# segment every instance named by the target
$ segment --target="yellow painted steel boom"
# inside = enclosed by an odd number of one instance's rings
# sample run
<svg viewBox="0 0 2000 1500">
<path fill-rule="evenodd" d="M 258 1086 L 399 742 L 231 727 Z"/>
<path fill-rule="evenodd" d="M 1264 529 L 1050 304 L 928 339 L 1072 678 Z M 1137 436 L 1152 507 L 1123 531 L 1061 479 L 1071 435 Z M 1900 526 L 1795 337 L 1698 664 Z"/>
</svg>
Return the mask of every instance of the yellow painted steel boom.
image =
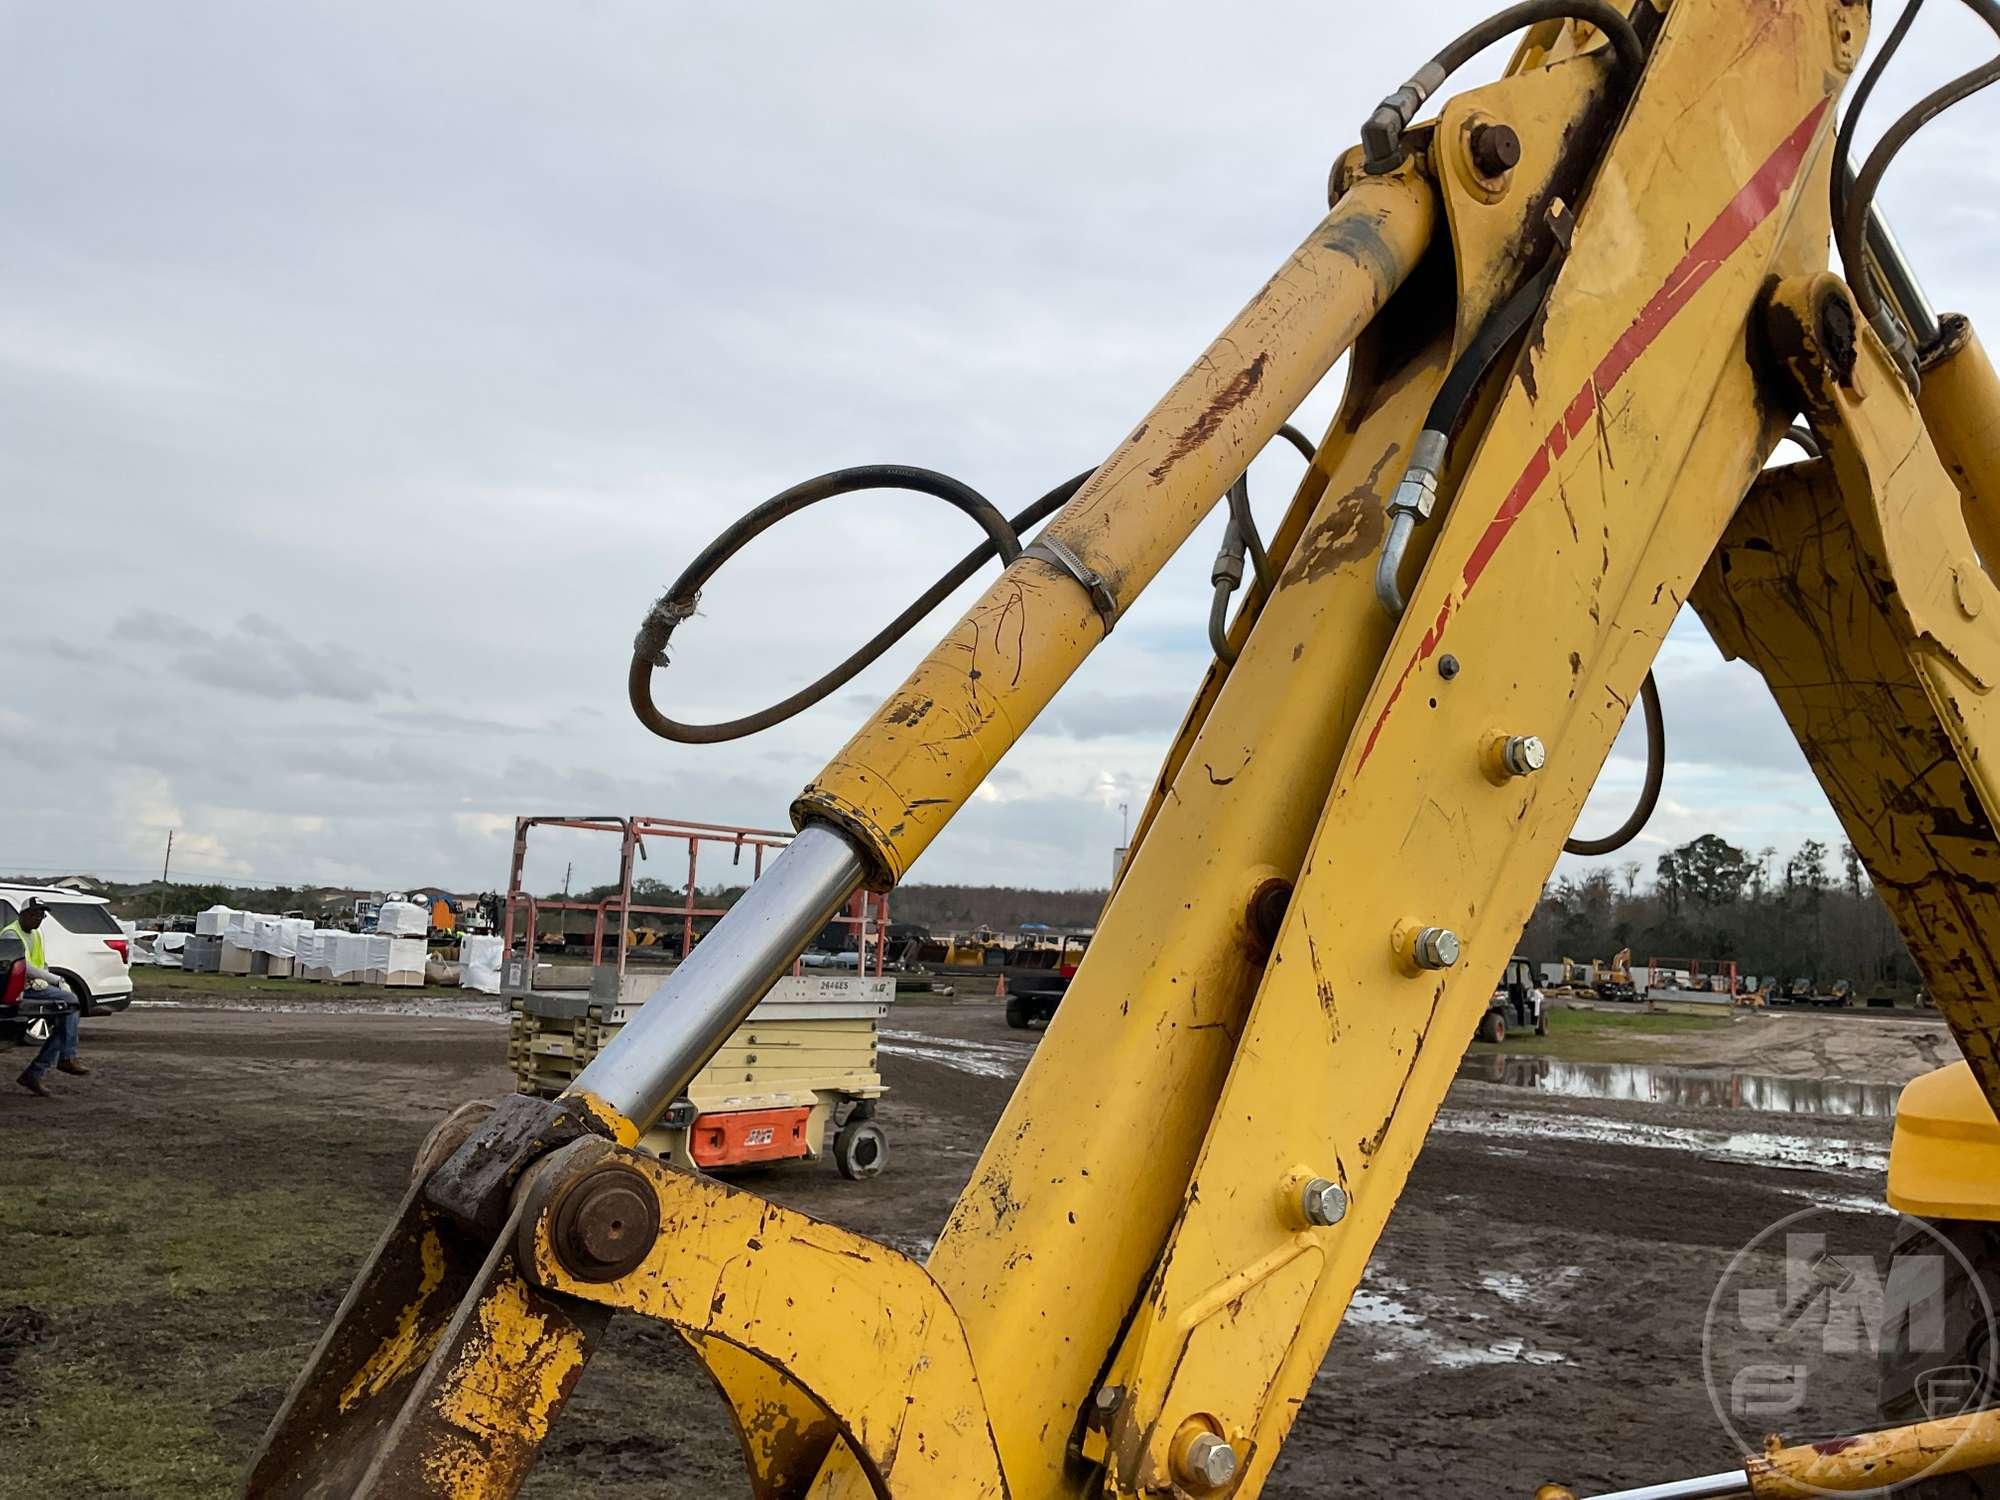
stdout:
<svg viewBox="0 0 2000 1500">
<path fill-rule="evenodd" d="M 797 799 L 798 840 L 561 1098 L 461 1110 L 426 1145 L 407 1197 L 257 1452 L 247 1494 L 502 1497 L 518 1488 L 612 1312 L 663 1320 L 698 1351 L 735 1413 L 758 1496 L 1254 1496 L 1264 1485 L 1517 938 L 1679 608 L 1690 601 L 1722 646 L 1764 673 L 1957 1033 L 1989 1109 L 2000 1096 L 2000 843 L 1999 598 L 1992 580 L 2000 501 L 2000 387 L 1968 325 L 1905 306 L 1874 241 L 1863 298 L 1828 272 L 1836 101 L 1861 53 L 1869 15 L 1860 0 L 1578 0 L 1513 8 L 1465 46 L 1523 30 L 1508 73 L 1411 123 L 1459 58 L 1449 49 L 1381 106 L 1333 169 L 1328 214 L 1027 547 L 996 541 L 1010 565 Z M 900 877 L 1343 353 L 1348 384 L 1251 591 L 1171 748 L 1091 950 L 925 1264 L 635 1152 L 633 1144 L 842 899 Z M 1745 1475 L 1850 1490 L 1937 1447 L 1933 1430 L 1770 1454 Z M 1769 473 L 1764 462 L 1802 412 L 1826 456 Z"/>
</svg>

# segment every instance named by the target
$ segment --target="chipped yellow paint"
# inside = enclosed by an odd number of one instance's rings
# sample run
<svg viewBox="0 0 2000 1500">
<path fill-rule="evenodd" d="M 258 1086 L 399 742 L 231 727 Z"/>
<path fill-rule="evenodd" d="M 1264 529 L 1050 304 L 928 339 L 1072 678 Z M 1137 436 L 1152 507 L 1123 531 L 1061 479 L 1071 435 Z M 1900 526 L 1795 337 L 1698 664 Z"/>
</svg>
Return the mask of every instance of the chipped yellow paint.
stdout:
<svg viewBox="0 0 2000 1500">
<path fill-rule="evenodd" d="M 496 1284 L 478 1306 L 478 1333 L 445 1380 L 441 1413 L 455 1428 L 485 1438 L 504 1437 L 508 1442 L 538 1445 L 546 1437 L 550 1415 L 560 1404 L 586 1353 L 583 1338 L 569 1325 L 554 1325 L 530 1307 L 525 1287 L 516 1279 L 508 1278 Z"/>
<path fill-rule="evenodd" d="M 1989 1101 L 2000 1110 L 2000 839 L 2000 755 L 2000 712 L 1991 689 L 2000 679 L 2000 591 L 1982 568 L 1966 517 L 1978 488 L 1948 474 L 1928 433 L 1976 420 L 1945 403 L 1921 412 L 1874 331 L 1861 323 L 1850 369 L 1836 376 L 1817 332 L 1823 308 L 1850 305 L 1844 284 L 1823 275 L 1786 280 L 1771 295 L 1771 342 L 1787 363 L 1828 453 L 1826 462 L 1762 481 L 1705 577 L 1696 602 L 1724 646 L 1762 670 Z M 1788 549 L 1774 558 L 1750 555 L 1771 544 Z M 1740 576 L 1724 576 L 1723 565 L 1741 563 Z M 1960 454 L 1978 446 L 1960 434 Z"/>
<path fill-rule="evenodd" d="M 1747 1459 L 1745 1467 L 1754 1500 L 1818 1500 L 1836 1494 L 1878 1494 L 1928 1476 L 1962 1473 L 2000 1463 L 2000 1410 L 1987 1410 L 1846 1437 L 1788 1446 L 1771 1437 L 1765 1452 Z"/>
<path fill-rule="evenodd" d="M 560 1096 L 578 1102 L 607 1129 L 611 1136 L 619 1145 L 629 1147 L 636 1146 L 642 1134 L 640 1127 L 601 1097 L 589 1091 L 572 1088 Z"/>
<path fill-rule="evenodd" d="M 553 1250 L 546 1207 L 558 1185 L 551 1179 L 528 1238 L 534 1279 L 548 1290 L 650 1316 L 691 1335 L 697 1353 L 729 1344 L 783 1371 L 785 1379 L 747 1383 L 742 1359 L 724 1356 L 715 1371 L 727 1389 L 746 1394 L 763 1408 L 754 1419 L 785 1440 L 829 1419 L 896 1495 L 1002 1500 L 1006 1493 L 983 1399 L 957 1317 L 924 1268 L 879 1244 L 707 1179 L 687 1175 L 650 1156 L 592 1142 L 577 1142 L 551 1171 L 572 1172 L 614 1157 L 652 1182 L 660 1207 L 660 1232 L 644 1264 L 615 1283 L 585 1283 L 567 1274 Z"/>
<path fill-rule="evenodd" d="M 380 1393 L 397 1378 L 428 1360 L 445 1328 L 442 1320 L 425 1317 L 428 1301 L 443 1282 L 446 1268 L 445 1250 L 434 1229 L 426 1228 L 419 1244 L 421 1272 L 418 1290 L 400 1312 L 394 1332 L 375 1349 L 346 1385 L 338 1400 L 338 1409 L 345 1414 L 361 1401 Z"/>
<path fill-rule="evenodd" d="M 2000 954 L 1991 946 L 2000 929 L 2000 841 L 1961 765 L 1949 728 L 1929 701 L 1909 633 L 1870 585 L 1874 573 L 1829 464 L 1816 462 L 1767 471 L 1753 487 L 1689 599 L 1726 657 L 1744 660 L 1762 675 L 1925 979 L 1928 991 L 1986 1089 L 2000 1097 Z"/>
<path fill-rule="evenodd" d="M 1190 1416 L 1206 1413 L 1245 1455 L 1232 1500 L 1261 1489 L 1526 917 L 1684 594 L 1788 414 L 1768 407 L 1744 358 L 1760 291 L 1770 273 L 1824 263 L 1831 29 L 1821 0 L 1777 0 L 1752 8 L 1682 3 L 1669 15 L 1642 86 L 1577 216 L 1573 246 L 1515 376 L 1467 444 L 1474 450 L 1400 628 L 1360 709 L 1271 960 L 1242 1030 L 1182 1212 L 1105 1377 L 1129 1392 L 1112 1424 L 1110 1494 L 1137 1494 L 1164 1481 L 1173 1435 Z M 1348 1188 L 1347 1217 L 1319 1234 L 1325 1266 L 1309 1288 L 1294 1279 L 1311 1261 L 1282 1253 L 1300 1226 L 1276 1190 L 1301 1161 Z M 1413 976 L 1399 971 L 1389 941 L 1397 923 L 1414 915 L 1457 932 L 1465 956 L 1449 971 Z M 1540 774 L 1494 786 L 1479 758 L 1496 725 L 1543 737 L 1550 755 Z M 1216 1308 L 1215 1293 L 1266 1267 L 1241 1298 Z"/>
</svg>

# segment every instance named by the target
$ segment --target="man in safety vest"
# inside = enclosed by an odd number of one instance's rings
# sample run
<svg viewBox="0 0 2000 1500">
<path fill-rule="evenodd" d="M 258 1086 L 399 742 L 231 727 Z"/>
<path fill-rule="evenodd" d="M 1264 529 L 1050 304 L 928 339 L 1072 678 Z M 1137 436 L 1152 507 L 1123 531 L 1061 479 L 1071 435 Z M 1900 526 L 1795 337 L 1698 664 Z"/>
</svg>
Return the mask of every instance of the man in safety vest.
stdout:
<svg viewBox="0 0 2000 1500">
<path fill-rule="evenodd" d="M 72 1007 L 51 1025 L 50 1034 L 34 1060 L 17 1079 L 20 1086 L 40 1097 L 51 1097 L 42 1080 L 51 1066 L 64 1073 L 83 1077 L 90 1071 L 78 1061 L 78 1010 Z M 29 899 L 15 922 L 0 930 L 0 937 L 15 936 L 25 947 L 29 985 L 66 990 L 61 978 L 46 968 L 45 944 L 40 932 L 48 910 L 38 899 Z"/>
</svg>

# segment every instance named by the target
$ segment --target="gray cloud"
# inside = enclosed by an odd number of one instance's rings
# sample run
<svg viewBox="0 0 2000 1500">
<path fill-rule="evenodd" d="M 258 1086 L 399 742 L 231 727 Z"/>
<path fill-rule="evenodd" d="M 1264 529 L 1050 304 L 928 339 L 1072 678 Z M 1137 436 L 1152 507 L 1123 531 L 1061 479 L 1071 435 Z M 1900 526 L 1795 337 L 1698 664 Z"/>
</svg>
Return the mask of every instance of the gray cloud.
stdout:
<svg viewBox="0 0 2000 1500">
<path fill-rule="evenodd" d="M 0 160 L 0 485 L 61 616 L 33 629 L 54 644 L 17 661 L 0 724 L 0 863 L 145 871 L 174 826 L 191 871 L 493 885 L 515 813 L 617 808 L 766 826 L 964 603 L 970 589 L 834 701 L 754 743 L 686 748 L 648 738 L 624 708 L 625 653 L 644 607 L 718 527 L 776 489 L 840 464 L 896 459 L 957 473 L 1011 510 L 1103 455 L 1318 218 L 1328 163 L 1371 102 L 1487 4 L 1457 0 L 1409 17 L 1279 0 L 1239 18 L 1138 4 L 981 8 L 695 7 L 639 3 L 277 7 L 227 0 L 155 8 L 78 0 L 9 15 L 0 126 L 29 148 Z M 1201 676 L 1211 518 L 919 867 L 919 878 L 1094 883 Z M 971 529 L 930 500 L 849 498 L 755 542 L 710 591 L 659 693 L 679 717 L 726 717 L 814 678 L 967 548 Z M 1661 836 L 1711 820 L 1744 840 L 1789 846 L 1825 809 L 1761 690 L 1694 636 L 1663 668 L 1675 766 Z M 1883 194 L 1939 301 L 1986 319 L 1997 202 L 1979 144 L 1994 106 L 1982 100 L 1939 122 L 1936 154 L 1909 153 Z M 1884 123 L 1978 37 L 1951 12 L 1925 16 L 1873 110 Z M 1296 457 L 1275 452 L 1252 470 L 1267 529 L 1298 475 Z M 1628 735 L 1589 814 L 1615 821 L 1637 772 Z M 1273 37 L 1325 38 L 1337 23 L 1341 46 L 1274 54 Z M 1325 426 L 1338 380 L 1307 401 L 1301 425 Z"/>
</svg>

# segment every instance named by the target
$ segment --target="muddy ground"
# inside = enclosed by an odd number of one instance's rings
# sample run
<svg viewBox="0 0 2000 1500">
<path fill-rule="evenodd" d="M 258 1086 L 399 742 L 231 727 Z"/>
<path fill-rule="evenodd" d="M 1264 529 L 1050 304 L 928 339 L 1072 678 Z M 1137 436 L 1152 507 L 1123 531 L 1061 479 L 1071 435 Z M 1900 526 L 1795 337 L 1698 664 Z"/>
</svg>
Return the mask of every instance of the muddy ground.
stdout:
<svg viewBox="0 0 2000 1500">
<path fill-rule="evenodd" d="M 1855 1016 L 1762 1016 L 1652 1030 L 1637 1016 L 1500 1053 L 1474 1049 L 1266 1492 L 1310 1497 L 1382 1492 L 1525 1496 L 1551 1477 L 1591 1490 L 1728 1468 L 1737 1450 L 1714 1414 L 1702 1376 L 1702 1329 L 1710 1298 L 1733 1254 L 1763 1228 L 1819 1204 L 1854 1244 L 1881 1245 L 1894 1221 L 1879 1205 L 1892 1089 L 1951 1049 L 1935 1021 Z M 57 1100 L 0 1092 L 0 1495 L 162 1497 L 230 1493 L 247 1455 L 402 1188 L 414 1145 L 448 1102 L 506 1091 L 505 1030 L 485 1002 L 401 996 L 396 1007 L 203 1008 L 244 1001 L 221 983 L 84 1027 L 91 1079 L 56 1079 Z M 921 1255 L 1038 1039 L 1007 1030 L 992 1005 L 900 1004 L 883 1047 L 892 1166 L 870 1183 L 845 1183 L 829 1165 L 769 1171 L 746 1180 L 757 1192 Z M 588 1371 L 527 1492 L 540 1498 L 745 1495 L 721 1406 L 675 1338 L 626 1318 Z M 1865 1379 L 1814 1391 L 1787 1431 L 1818 1434 L 1868 1422 L 1874 1401 Z M 1653 1074 L 1629 1064 L 1685 1056 L 1700 1072 Z"/>
</svg>

